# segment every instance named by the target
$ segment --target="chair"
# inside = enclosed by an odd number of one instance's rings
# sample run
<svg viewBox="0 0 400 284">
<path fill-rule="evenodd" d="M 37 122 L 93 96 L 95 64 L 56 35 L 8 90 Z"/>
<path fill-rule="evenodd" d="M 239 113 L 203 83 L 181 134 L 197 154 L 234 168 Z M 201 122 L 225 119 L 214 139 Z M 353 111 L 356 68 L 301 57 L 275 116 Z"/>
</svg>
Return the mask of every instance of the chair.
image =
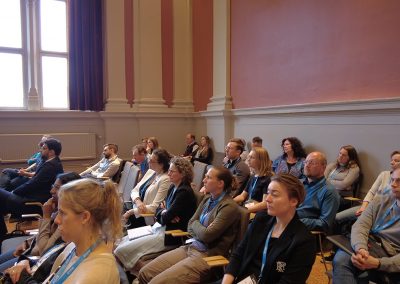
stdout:
<svg viewBox="0 0 400 284">
<path fill-rule="evenodd" d="M 195 161 L 194 164 L 194 175 L 193 182 L 194 186 L 193 187 L 194 191 L 198 191 L 201 189 L 202 185 L 202 181 L 204 177 L 206 170 L 206 169 L 208 165 L 204 163 L 197 161 Z"/>
<path fill-rule="evenodd" d="M 332 277 L 332 270 L 328 268 L 326 258 L 325 260 L 323 245 L 323 241 L 322 239 L 324 235 L 325 237 L 325 233 L 321 231 L 311 231 L 311 234 L 315 235 L 317 239 L 318 243 L 319 253 L 321 255 L 321 259 L 325 269 L 325 274 L 328 278 L 328 284 L 330 284 Z"/>
<path fill-rule="evenodd" d="M 118 170 L 111 179 L 112 179 L 112 181 L 118 184 L 120 181 L 122 172 L 124 168 L 125 164 L 128 161 L 124 160 L 118 158 L 120 161 L 120 165 Z"/>
</svg>

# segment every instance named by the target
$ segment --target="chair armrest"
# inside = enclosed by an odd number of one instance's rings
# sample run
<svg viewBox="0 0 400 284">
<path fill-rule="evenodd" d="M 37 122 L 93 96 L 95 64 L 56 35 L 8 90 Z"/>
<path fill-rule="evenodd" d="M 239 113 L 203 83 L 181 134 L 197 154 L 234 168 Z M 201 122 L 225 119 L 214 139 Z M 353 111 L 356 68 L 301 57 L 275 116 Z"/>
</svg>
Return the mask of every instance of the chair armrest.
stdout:
<svg viewBox="0 0 400 284">
<path fill-rule="evenodd" d="M 180 231 L 182 232 L 177 232 L 170 234 L 174 237 L 180 237 L 189 236 L 191 235 L 187 232 Z"/>
<path fill-rule="evenodd" d="M 181 230 L 167 230 L 166 232 L 165 230 L 165 235 L 172 235 L 172 233 L 184 232 Z"/>
<path fill-rule="evenodd" d="M 345 200 L 353 201 L 360 202 L 360 203 L 364 200 L 354 197 L 344 197 Z"/>
<path fill-rule="evenodd" d="M 42 203 L 38 202 L 25 202 L 24 204 L 28 206 L 37 206 L 42 207 Z"/>
<path fill-rule="evenodd" d="M 43 217 L 39 214 L 24 214 L 20 216 L 24 219 L 31 218 L 40 219 Z"/>
<path fill-rule="evenodd" d="M 140 216 L 143 217 L 153 217 L 156 215 L 153 213 L 141 213 Z"/>
<path fill-rule="evenodd" d="M 228 261 L 225 257 L 218 255 L 219 256 L 216 256 L 206 257 L 202 259 L 207 262 L 207 264 L 211 267 L 215 267 L 224 266 L 228 264 L 229 264 L 229 259 Z"/>
</svg>

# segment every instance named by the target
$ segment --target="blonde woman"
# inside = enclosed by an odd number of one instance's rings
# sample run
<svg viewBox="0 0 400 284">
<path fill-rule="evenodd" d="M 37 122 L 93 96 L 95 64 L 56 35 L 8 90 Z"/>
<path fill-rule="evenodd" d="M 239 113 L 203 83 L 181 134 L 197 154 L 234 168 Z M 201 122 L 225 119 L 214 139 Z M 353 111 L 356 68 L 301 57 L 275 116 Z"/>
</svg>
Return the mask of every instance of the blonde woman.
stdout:
<svg viewBox="0 0 400 284">
<path fill-rule="evenodd" d="M 247 161 L 252 173 L 247 184 L 245 188 L 240 195 L 237 196 L 233 199 L 239 204 L 244 204 L 250 213 L 256 212 L 267 209 L 267 204 L 263 197 L 267 193 L 267 189 L 273 174 L 271 167 L 271 161 L 268 153 L 266 149 L 261 147 L 256 147 L 251 150 L 248 156 Z"/>
</svg>

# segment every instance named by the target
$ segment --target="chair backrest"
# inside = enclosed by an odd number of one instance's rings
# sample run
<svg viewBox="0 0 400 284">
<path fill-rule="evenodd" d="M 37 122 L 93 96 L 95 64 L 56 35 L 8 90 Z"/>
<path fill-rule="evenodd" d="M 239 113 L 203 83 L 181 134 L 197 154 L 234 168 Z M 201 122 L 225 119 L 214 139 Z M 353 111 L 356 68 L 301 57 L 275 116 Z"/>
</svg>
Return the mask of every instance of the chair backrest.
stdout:
<svg viewBox="0 0 400 284">
<path fill-rule="evenodd" d="M 122 172 L 124 168 L 125 163 L 128 161 L 124 160 L 121 160 L 123 159 L 118 158 L 120 161 L 120 165 L 118 170 L 114 175 L 112 178 L 112 181 L 116 183 L 119 183 L 121 178 Z"/>
<path fill-rule="evenodd" d="M 193 180 L 194 188 L 195 191 L 199 191 L 201 189 L 202 185 L 202 181 L 206 172 L 207 164 L 197 161 L 195 161 L 194 164 L 194 176 Z"/>
<path fill-rule="evenodd" d="M 238 211 L 239 209 L 240 215 L 239 230 L 235 239 L 234 245 L 234 248 L 241 242 L 244 237 L 248 227 L 250 218 L 250 213 L 249 215 L 248 209 L 242 206 L 238 206 Z"/>
<path fill-rule="evenodd" d="M 121 195 L 123 192 L 123 190 L 128 180 L 128 177 L 130 173 L 130 169 L 133 165 L 133 163 L 128 161 L 126 161 L 124 165 L 124 167 L 121 173 L 120 182 L 119 180 L 118 187 L 118 191 Z"/>
<path fill-rule="evenodd" d="M 358 179 L 353 183 L 352 188 L 353 193 L 353 197 L 355 197 L 359 198 L 361 185 L 362 185 L 363 177 L 363 175 L 360 171 Z"/>
<path fill-rule="evenodd" d="M 130 201 L 130 196 L 132 189 L 136 186 L 140 170 L 138 166 L 133 165 L 130 169 L 128 179 L 124 188 L 122 194 L 123 201 Z"/>
</svg>

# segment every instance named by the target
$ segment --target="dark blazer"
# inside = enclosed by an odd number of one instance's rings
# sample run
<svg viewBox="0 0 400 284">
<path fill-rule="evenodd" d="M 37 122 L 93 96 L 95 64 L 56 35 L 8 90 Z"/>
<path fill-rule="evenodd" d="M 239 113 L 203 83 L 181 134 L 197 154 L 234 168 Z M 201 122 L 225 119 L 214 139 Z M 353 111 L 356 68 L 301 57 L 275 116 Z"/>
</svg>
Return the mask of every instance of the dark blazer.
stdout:
<svg viewBox="0 0 400 284">
<path fill-rule="evenodd" d="M 174 185 L 170 186 L 166 199 L 166 206 L 167 204 L 166 212 L 162 215 L 163 208 L 159 207 L 156 211 L 156 218 L 159 223 L 166 226 L 166 230 L 175 230 L 179 229 L 183 231 L 187 231 L 187 226 L 190 219 L 193 215 L 197 207 L 196 198 L 192 189 L 189 184 L 180 184 L 174 194 Z M 175 245 L 181 245 L 181 238 L 172 237 L 171 235 L 165 235 L 164 243 L 166 246 Z M 176 217 L 179 217 L 179 222 L 175 223 L 170 222 Z"/>
<path fill-rule="evenodd" d="M 305 283 L 310 273 L 315 260 L 316 250 L 316 243 L 315 239 L 310 233 L 302 222 L 298 218 L 296 214 L 279 238 L 268 252 L 267 263 L 259 283 Z M 225 273 L 235 276 L 236 280 L 240 280 L 248 276 L 249 266 L 252 263 L 252 259 L 257 256 L 258 252 L 263 250 L 267 236 L 272 226 L 276 221 L 275 217 L 270 216 L 265 212 L 259 212 L 256 216 L 249 228 L 244 238 L 232 255 L 228 266 Z"/>
<path fill-rule="evenodd" d="M 31 178 L 25 183 L 16 188 L 13 193 L 27 200 L 32 201 L 38 201 L 43 203 L 48 200 L 51 196 L 50 192 L 52 185 L 55 181 L 58 174 L 63 172 L 63 167 L 58 156 L 54 158 L 45 162 L 36 170 L 35 175 Z"/>
</svg>

